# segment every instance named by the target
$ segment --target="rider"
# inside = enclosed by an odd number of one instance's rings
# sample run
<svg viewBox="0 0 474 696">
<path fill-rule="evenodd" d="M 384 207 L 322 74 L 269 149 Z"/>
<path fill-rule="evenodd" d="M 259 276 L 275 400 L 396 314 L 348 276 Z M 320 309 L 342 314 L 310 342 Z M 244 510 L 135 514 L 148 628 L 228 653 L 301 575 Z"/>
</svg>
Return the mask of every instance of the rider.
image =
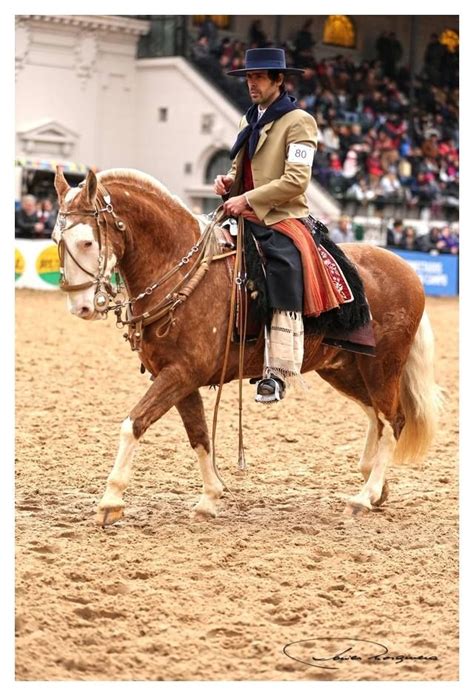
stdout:
<svg viewBox="0 0 474 696">
<path fill-rule="evenodd" d="M 228 198 L 224 204 L 225 213 L 231 216 L 243 215 L 251 219 L 246 221 L 261 246 L 266 259 L 268 297 L 273 313 L 270 331 L 265 327 L 265 357 L 263 377 L 257 384 L 257 401 L 275 401 L 283 398 L 285 390 L 285 378 L 299 375 L 303 358 L 303 285 L 301 255 L 291 240 L 292 234 L 277 231 L 271 227 L 289 221 L 294 235 L 296 219 L 310 215 L 305 193 L 311 179 L 313 157 L 317 146 L 317 125 L 315 119 L 307 112 L 296 107 L 294 98 L 288 95 L 284 86 L 285 75 L 292 73 L 301 74 L 303 70 L 286 67 L 284 50 L 277 48 L 257 48 L 246 50 L 245 68 L 228 72 L 232 77 L 245 75 L 252 105 L 241 120 L 237 139 L 230 154 L 233 161 L 229 174 L 217 176 L 214 183 L 214 193 Z"/>
</svg>

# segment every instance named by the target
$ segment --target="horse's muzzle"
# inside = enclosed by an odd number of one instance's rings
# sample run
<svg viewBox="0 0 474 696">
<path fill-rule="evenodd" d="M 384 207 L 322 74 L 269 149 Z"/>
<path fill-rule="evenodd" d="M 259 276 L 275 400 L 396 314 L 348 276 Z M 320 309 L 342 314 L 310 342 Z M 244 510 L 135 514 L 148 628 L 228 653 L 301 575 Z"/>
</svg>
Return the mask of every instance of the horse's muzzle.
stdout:
<svg viewBox="0 0 474 696">
<path fill-rule="evenodd" d="M 79 318 L 87 320 L 91 320 L 98 319 L 100 315 L 93 306 L 84 304 L 79 304 L 77 305 L 71 305 L 70 310 L 71 313 Z"/>
</svg>

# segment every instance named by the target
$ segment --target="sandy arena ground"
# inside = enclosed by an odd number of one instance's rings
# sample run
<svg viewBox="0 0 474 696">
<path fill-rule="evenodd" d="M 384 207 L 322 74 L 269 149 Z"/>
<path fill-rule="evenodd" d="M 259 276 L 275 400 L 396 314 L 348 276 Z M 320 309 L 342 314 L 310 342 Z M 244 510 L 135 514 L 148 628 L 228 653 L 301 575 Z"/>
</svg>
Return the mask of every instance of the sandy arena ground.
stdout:
<svg viewBox="0 0 474 696">
<path fill-rule="evenodd" d="M 113 321 L 88 323 L 69 316 L 61 294 L 17 290 L 17 443 L 16 672 L 18 680 L 452 680 L 458 679 L 457 618 L 458 300 L 428 299 L 428 307 L 437 339 L 438 381 L 448 391 L 442 429 L 423 469 L 399 468 L 388 473 L 392 494 L 381 510 L 354 520 L 343 517 L 344 499 L 360 490 L 362 479 L 356 467 L 365 436 L 366 418 L 360 409 L 330 388 L 316 375 L 308 375 L 309 393 L 289 393 L 283 404 L 265 408 L 253 402 L 253 387 L 245 383 L 247 472 L 237 470 L 237 383 L 225 388 L 220 412 L 218 450 L 221 471 L 236 499 L 225 493 L 218 518 L 208 523 L 189 521 L 189 512 L 200 493 L 200 474 L 179 417 L 174 409 L 146 433 L 136 456 L 124 522 L 104 530 L 93 525 L 94 513 L 115 456 L 120 423 L 150 384 Z M 367 657 L 384 651 L 369 643 L 354 643 L 353 638 L 384 644 L 391 659 L 397 655 L 424 656 L 438 659 L 371 660 Z M 358 659 L 315 663 L 312 656 L 331 657 L 351 646 Z M 216 393 L 202 389 L 209 422 Z M 282 652 L 285 645 L 311 639 L 288 648 L 294 659 Z"/>
</svg>

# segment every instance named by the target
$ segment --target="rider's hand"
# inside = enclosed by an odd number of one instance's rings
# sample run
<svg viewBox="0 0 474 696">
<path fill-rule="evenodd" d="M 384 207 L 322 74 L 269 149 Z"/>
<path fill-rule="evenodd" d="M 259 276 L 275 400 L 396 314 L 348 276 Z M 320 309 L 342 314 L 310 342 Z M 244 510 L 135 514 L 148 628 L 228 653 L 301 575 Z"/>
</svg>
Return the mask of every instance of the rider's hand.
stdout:
<svg viewBox="0 0 474 696">
<path fill-rule="evenodd" d="M 225 214 L 235 217 L 239 215 L 245 210 L 249 208 L 245 195 L 239 195 L 228 199 L 223 206 Z"/>
<path fill-rule="evenodd" d="M 231 187 L 233 182 L 233 177 L 225 175 L 219 175 L 215 178 L 214 185 L 214 192 L 218 195 L 222 196 L 227 194 Z"/>
</svg>

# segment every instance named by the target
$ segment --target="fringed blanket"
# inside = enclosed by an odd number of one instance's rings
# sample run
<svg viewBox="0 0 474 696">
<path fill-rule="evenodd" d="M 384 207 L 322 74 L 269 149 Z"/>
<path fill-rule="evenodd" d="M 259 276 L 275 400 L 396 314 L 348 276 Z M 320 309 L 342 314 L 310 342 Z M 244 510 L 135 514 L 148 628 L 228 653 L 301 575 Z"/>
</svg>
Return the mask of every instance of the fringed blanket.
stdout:
<svg viewBox="0 0 474 696">
<path fill-rule="evenodd" d="M 300 252 L 304 278 L 304 327 L 306 333 L 313 334 L 327 335 L 334 331 L 350 332 L 367 324 L 371 317 L 361 278 L 354 264 L 349 260 L 340 247 L 330 240 L 325 226 L 312 218 L 308 218 L 308 228 L 299 220 L 286 221 L 273 227 L 292 239 Z M 263 322 L 270 323 L 272 311 L 269 301 L 266 281 L 261 265 L 261 260 L 250 232 L 246 229 L 245 238 L 245 249 L 247 272 L 251 286 L 257 293 L 257 311 Z M 244 216 L 252 222 L 256 220 L 255 216 L 246 212 Z M 287 221 L 293 224 L 286 225 Z"/>
</svg>

